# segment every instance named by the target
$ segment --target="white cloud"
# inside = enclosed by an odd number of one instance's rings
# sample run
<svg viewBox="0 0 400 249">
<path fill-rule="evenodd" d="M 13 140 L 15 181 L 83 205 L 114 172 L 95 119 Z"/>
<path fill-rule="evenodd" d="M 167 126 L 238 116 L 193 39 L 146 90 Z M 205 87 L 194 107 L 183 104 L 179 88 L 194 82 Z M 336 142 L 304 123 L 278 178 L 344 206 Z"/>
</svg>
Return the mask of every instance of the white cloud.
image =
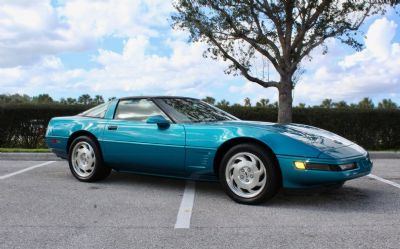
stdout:
<svg viewBox="0 0 400 249">
<path fill-rule="evenodd" d="M 80 39 L 74 38 L 66 25 L 60 22 L 54 9 L 47 3 L 43 1 L 8 1 L 7 4 L 0 4 L 0 67 L 8 67 L 31 64 L 39 60 L 41 56 L 55 53 L 64 50 L 72 50 L 81 49 L 85 47 L 84 39 Z"/>
<path fill-rule="evenodd" d="M 107 50 L 99 50 L 99 54 L 93 59 L 99 64 L 98 68 L 83 70 L 68 70 L 64 68 L 58 57 L 50 56 L 45 57 L 33 66 L 12 68 L 0 70 L 0 75 L 9 79 L 9 83 L 2 82 L 4 88 L 9 92 L 14 92 L 21 88 L 29 91 L 35 88 L 50 91 L 60 87 L 64 91 L 81 93 L 86 92 L 106 93 L 113 92 L 119 92 L 123 95 L 136 94 L 160 94 L 189 95 L 202 97 L 206 95 L 213 95 L 210 86 L 214 88 L 228 83 L 232 78 L 223 74 L 225 63 L 205 59 L 201 56 L 205 46 L 201 44 L 190 44 L 180 40 L 170 40 L 164 45 L 172 51 L 171 55 L 162 56 L 151 53 L 149 38 L 144 36 L 137 36 L 126 41 L 122 54 Z M 29 78 L 32 74 L 36 77 Z"/>
<path fill-rule="evenodd" d="M 135 36 L 139 34 L 146 35 L 158 35 L 155 27 L 159 28 L 168 26 L 167 15 L 172 8 L 170 2 L 162 0 L 142 1 L 121 0 L 117 1 L 107 0 L 72 0 L 56 8 L 50 5 L 50 1 L 41 1 L 3 1 L 0 5 L 0 67 L 12 67 L 20 65 L 30 65 L 40 60 L 43 56 L 56 55 L 61 52 L 80 51 L 90 48 L 95 48 L 96 40 L 106 35 L 115 35 L 125 37 Z"/>
<path fill-rule="evenodd" d="M 366 47 L 361 51 L 343 57 L 338 61 L 333 60 L 338 54 L 330 54 L 323 56 L 325 63 L 314 64 L 310 69 L 315 71 L 311 74 L 305 75 L 296 89 L 296 102 L 319 103 L 322 99 L 329 98 L 351 102 L 357 101 L 364 97 L 375 97 L 375 99 L 379 99 L 387 97 L 400 98 L 400 44 L 393 42 L 396 32 L 397 25 L 393 22 L 384 17 L 374 21 L 369 27 L 365 41 Z M 334 43 L 334 47 L 339 45 Z"/>
</svg>

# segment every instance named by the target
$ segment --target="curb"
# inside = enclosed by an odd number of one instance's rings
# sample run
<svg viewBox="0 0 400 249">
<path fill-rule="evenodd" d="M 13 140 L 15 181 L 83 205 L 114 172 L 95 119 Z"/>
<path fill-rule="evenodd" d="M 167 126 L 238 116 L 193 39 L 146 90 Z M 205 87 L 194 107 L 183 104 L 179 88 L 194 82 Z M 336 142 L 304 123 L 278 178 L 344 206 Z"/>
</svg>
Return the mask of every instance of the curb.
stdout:
<svg viewBox="0 0 400 249">
<path fill-rule="evenodd" d="M 61 161 L 64 160 L 56 156 L 52 153 L 0 153 L 0 160 L 10 160 L 31 161 Z M 371 159 L 400 159 L 400 152 L 382 151 L 371 151 L 369 152 Z"/>
<path fill-rule="evenodd" d="M 369 152 L 371 159 L 400 159 L 400 152 L 384 151 L 369 151 Z"/>
<path fill-rule="evenodd" d="M 0 153 L 0 160 L 11 160 L 30 161 L 60 161 L 64 159 L 62 159 L 56 156 L 52 153 Z"/>
</svg>

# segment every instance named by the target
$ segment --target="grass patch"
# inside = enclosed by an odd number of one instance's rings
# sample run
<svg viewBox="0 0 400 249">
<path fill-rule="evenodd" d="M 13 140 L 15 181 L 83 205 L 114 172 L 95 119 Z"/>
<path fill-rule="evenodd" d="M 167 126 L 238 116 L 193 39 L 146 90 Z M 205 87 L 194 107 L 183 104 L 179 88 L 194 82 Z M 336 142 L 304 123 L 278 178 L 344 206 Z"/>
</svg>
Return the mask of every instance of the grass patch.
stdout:
<svg viewBox="0 0 400 249">
<path fill-rule="evenodd" d="M 32 149 L 28 148 L 0 148 L 0 152 L 16 153 L 44 153 L 51 152 L 50 149 L 44 148 L 36 148 Z"/>
</svg>

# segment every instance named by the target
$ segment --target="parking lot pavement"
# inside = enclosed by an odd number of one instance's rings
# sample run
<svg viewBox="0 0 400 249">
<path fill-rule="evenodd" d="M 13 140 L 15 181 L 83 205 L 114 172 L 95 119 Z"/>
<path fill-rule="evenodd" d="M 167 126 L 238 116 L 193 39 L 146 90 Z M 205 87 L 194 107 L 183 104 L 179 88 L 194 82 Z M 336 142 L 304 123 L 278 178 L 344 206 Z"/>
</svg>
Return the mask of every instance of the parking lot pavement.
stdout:
<svg viewBox="0 0 400 249">
<path fill-rule="evenodd" d="M 195 192 L 194 205 L 191 211 L 190 229 L 174 229 L 185 187 L 185 181 L 115 172 L 106 180 L 98 183 L 83 183 L 76 180 L 71 176 L 66 162 L 58 161 L 0 180 L 0 248 L 199 248 L 373 248 L 399 248 L 400 232 L 400 189 L 378 180 L 366 177 L 347 182 L 342 189 L 333 191 L 314 190 L 300 191 L 281 191 L 271 202 L 257 206 L 239 205 L 229 199 L 223 192 L 218 183 L 200 182 L 195 183 Z M 396 183 L 400 177 L 400 160 L 390 159 L 376 159 L 373 174 Z M 0 161 L 0 177 L 14 172 L 44 163 L 37 161 Z"/>
<path fill-rule="evenodd" d="M 400 160 L 398 159 L 382 159 L 378 160 L 374 160 L 374 169 L 373 174 L 377 175 L 386 179 L 400 184 Z"/>
</svg>

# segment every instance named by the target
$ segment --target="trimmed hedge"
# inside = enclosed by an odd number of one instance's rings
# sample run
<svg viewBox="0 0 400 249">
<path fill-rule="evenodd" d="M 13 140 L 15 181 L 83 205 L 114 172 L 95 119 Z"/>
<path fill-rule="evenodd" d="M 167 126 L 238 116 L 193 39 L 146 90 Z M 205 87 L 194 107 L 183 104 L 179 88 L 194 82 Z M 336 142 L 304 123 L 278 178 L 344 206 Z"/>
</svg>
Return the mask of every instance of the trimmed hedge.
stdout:
<svg viewBox="0 0 400 249">
<path fill-rule="evenodd" d="M 17 147 L 24 148 L 45 148 L 46 146 L 44 140 L 45 130 L 50 119 L 56 116 L 64 116 L 75 115 L 89 108 L 88 106 L 80 105 L 34 105 L 30 104 L 12 105 L 7 104 L 5 105 L 0 105 L 0 147 L 17 148 Z"/>
<path fill-rule="evenodd" d="M 343 109 L 305 108 L 294 108 L 293 115 L 293 122 L 311 125 L 331 131 L 357 143 L 367 149 L 372 150 L 385 150 L 400 149 L 400 110 L 379 110 Z M 74 115 L 90 108 L 90 106 L 78 105 L 0 105 L 0 147 L 6 147 L 41 148 L 45 147 L 44 139 L 45 129 L 50 119 L 56 116 L 65 116 Z M 272 108 L 244 107 L 236 106 L 222 108 L 230 113 L 244 120 L 253 120 L 275 122 L 277 115 L 277 110 Z"/>
</svg>

